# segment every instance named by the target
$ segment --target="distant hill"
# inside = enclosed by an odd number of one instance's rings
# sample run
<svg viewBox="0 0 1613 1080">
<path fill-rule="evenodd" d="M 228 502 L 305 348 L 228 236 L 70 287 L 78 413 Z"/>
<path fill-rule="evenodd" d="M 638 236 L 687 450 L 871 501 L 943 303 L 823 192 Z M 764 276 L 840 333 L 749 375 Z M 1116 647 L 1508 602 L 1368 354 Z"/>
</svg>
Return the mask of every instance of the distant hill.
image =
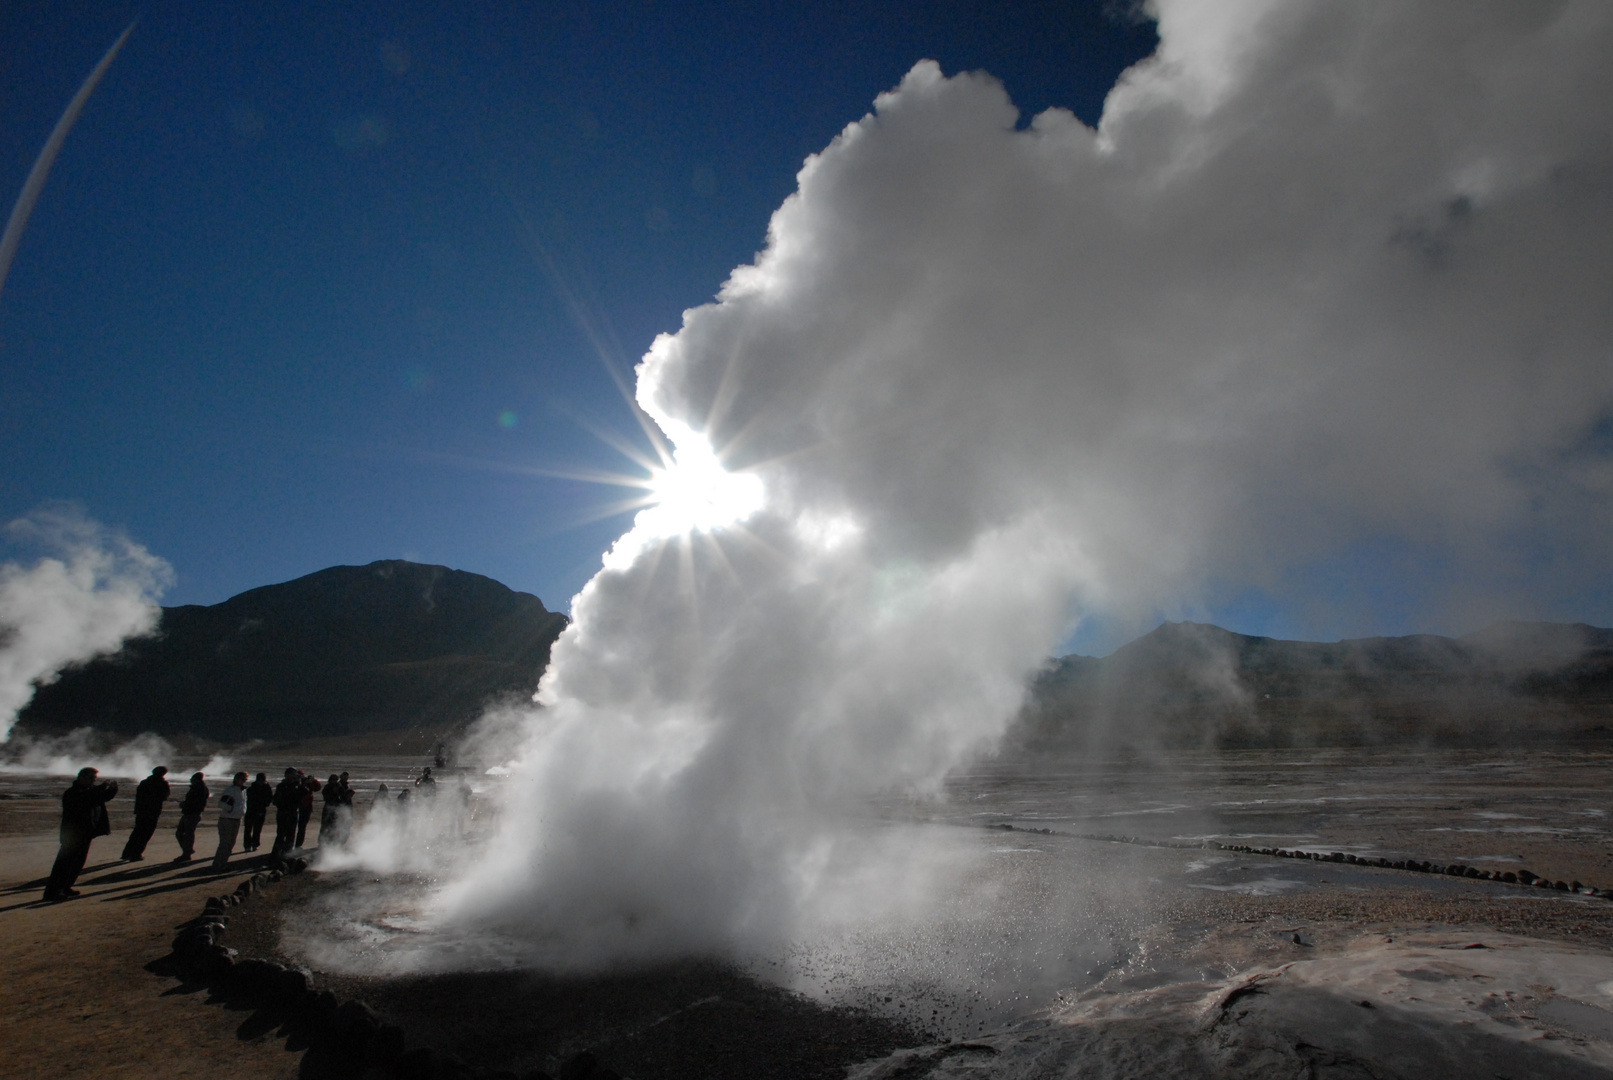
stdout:
<svg viewBox="0 0 1613 1080">
<path fill-rule="evenodd" d="M 1087 752 L 1126 747 L 1246 747 L 1383 744 L 1472 745 L 1535 744 L 1613 734 L 1613 631 L 1581 624 L 1504 623 L 1458 638 L 1423 635 L 1316 643 L 1247 636 L 1206 624 L 1169 622 L 1102 659 L 1070 655 L 1053 661 L 1037 680 L 1006 747 L 1011 752 Z"/>
<path fill-rule="evenodd" d="M 198 736 L 227 741 L 321 737 L 425 727 L 446 729 L 474 717 L 491 698 L 533 692 L 567 617 L 548 611 L 537 597 L 514 591 L 489 578 L 444 567 L 395 560 L 326 569 L 292 581 L 251 590 L 216 605 L 164 608 L 158 629 L 114 655 L 68 671 L 38 692 L 19 718 L 24 731 L 58 732 L 86 725 L 115 732 Z"/>
</svg>

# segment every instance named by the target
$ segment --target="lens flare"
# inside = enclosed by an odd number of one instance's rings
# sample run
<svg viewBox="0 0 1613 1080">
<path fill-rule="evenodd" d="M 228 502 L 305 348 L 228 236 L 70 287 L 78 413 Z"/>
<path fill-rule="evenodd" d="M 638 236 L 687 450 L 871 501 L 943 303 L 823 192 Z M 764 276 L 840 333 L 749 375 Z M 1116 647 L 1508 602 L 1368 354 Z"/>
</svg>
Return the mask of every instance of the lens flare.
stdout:
<svg viewBox="0 0 1613 1080">
<path fill-rule="evenodd" d="M 743 520 L 760 508 L 763 500 L 762 482 L 753 474 L 728 472 L 703 436 L 690 431 L 677 433 L 674 449 L 664 466 L 652 468 L 648 486 L 652 505 L 638 516 L 635 526 L 654 536 L 667 537 L 714 530 Z"/>
</svg>

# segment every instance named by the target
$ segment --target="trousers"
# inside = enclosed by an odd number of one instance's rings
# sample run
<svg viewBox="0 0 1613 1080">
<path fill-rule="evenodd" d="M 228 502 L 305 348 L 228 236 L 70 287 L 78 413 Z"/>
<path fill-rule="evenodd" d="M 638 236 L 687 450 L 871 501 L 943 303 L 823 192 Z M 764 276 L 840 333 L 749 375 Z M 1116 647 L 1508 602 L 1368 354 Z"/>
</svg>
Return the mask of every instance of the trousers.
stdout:
<svg viewBox="0 0 1613 1080">
<path fill-rule="evenodd" d="M 261 833 L 266 817 L 266 811 L 249 812 L 243 817 L 244 831 L 243 849 L 249 851 L 256 850 L 260 845 Z"/>
<path fill-rule="evenodd" d="M 272 850 L 277 854 L 289 850 L 294 846 L 297 828 L 297 811 L 293 809 L 289 811 L 279 810 L 276 815 L 276 833 Z"/>
<path fill-rule="evenodd" d="M 62 897 L 71 889 L 86 862 L 92 838 L 82 838 L 62 843 L 44 892 L 44 899 L 51 900 Z"/>
<path fill-rule="evenodd" d="M 121 856 L 125 860 L 135 860 L 143 858 L 144 850 L 155 832 L 160 816 L 160 810 L 158 814 L 136 817 L 135 823 Z"/>
<path fill-rule="evenodd" d="M 241 824 L 241 819 L 221 815 L 218 820 L 218 846 L 212 861 L 212 867 L 216 870 L 224 869 L 233 850 Z"/>
<path fill-rule="evenodd" d="M 182 814 L 176 827 L 175 836 L 183 856 L 188 857 L 194 855 L 195 833 L 200 820 L 201 814 Z"/>
</svg>

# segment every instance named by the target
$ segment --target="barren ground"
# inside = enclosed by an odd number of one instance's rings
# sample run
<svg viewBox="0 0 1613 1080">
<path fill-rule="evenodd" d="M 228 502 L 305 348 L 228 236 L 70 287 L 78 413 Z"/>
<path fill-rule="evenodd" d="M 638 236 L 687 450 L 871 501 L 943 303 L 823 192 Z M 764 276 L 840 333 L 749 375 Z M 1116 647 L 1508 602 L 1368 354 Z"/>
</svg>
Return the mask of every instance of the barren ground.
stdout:
<svg viewBox="0 0 1613 1080">
<path fill-rule="evenodd" d="M 294 1077 L 302 1057 L 251 1014 L 232 1010 L 147 969 L 207 896 L 226 892 L 262 863 L 238 854 L 226 876 L 209 873 L 206 862 L 172 864 L 171 807 L 142 864 L 117 862 L 126 830 L 96 841 L 76 900 L 48 906 L 37 900 L 56 850 L 54 798 L 0 798 L 0 932 L 9 946 L 0 962 L 0 1030 L 8 1077 Z M 1469 861 L 1499 869 L 1527 864 L 1539 872 L 1613 888 L 1613 850 L 1605 810 L 1613 790 L 1613 760 L 1599 753 L 1576 757 L 1457 760 L 1435 774 L 1409 759 L 1363 770 L 1337 758 L 1311 764 L 1231 758 L 1210 777 L 1102 785 L 1074 776 L 1053 785 L 1060 791 L 1090 791 L 1098 801 L 1085 807 L 989 776 L 976 784 L 983 820 L 1073 834 L 1110 831 L 1168 839 L 1203 832 L 1289 844 Z M 452 1051 L 473 1063 L 510 1070 L 549 1069 L 574 1050 L 591 1048 L 609 1065 L 640 1080 L 755 1076 L 839 1078 L 848 1066 L 933 1037 L 895 1018 L 822 1007 L 712 964 L 688 963 L 652 971 L 570 981 L 513 973 L 379 979 L 316 973 L 318 984 L 365 1000 L 410 1032 L 410 1042 Z M 1129 961 L 1080 994 L 1083 1002 L 1148 993 L 1203 972 L 1243 972 L 1344 955 L 1371 936 L 1503 934 L 1613 956 L 1613 902 L 1496 885 L 1452 887 L 1446 880 L 1386 870 L 1357 870 L 1335 882 L 1326 866 L 1270 859 L 1274 875 L 1312 874 L 1303 888 L 1266 895 L 1194 886 L 1163 896 Z M 248 955 L 279 956 L 285 919 L 309 918 L 307 905 L 333 882 L 313 873 L 275 885 L 233 914 L 226 943 Z M 58 794 L 65 780 L 31 785 Z M 199 851 L 211 847 L 205 825 Z"/>
<path fill-rule="evenodd" d="M 44 904 L 39 899 L 57 849 L 55 832 L 0 835 L 0 939 L 7 943 L 0 966 L 0 1042 L 6 1056 L 0 1073 L 13 1078 L 214 1078 L 227 1075 L 234 1080 L 278 1080 L 297 1076 L 297 1059 L 273 1046 L 267 1032 L 243 1038 L 243 1014 L 205 1003 L 206 993 L 176 993 L 177 981 L 150 973 L 145 966 L 166 954 L 177 927 L 197 914 L 207 896 L 229 891 L 259 866 L 239 854 L 227 874 L 214 875 L 203 861 L 174 865 L 170 821 L 168 833 L 158 832 L 144 862 L 126 864 L 116 860 L 128 835 L 124 829 L 97 840 L 78 884 L 82 897 L 57 904 Z"/>
</svg>

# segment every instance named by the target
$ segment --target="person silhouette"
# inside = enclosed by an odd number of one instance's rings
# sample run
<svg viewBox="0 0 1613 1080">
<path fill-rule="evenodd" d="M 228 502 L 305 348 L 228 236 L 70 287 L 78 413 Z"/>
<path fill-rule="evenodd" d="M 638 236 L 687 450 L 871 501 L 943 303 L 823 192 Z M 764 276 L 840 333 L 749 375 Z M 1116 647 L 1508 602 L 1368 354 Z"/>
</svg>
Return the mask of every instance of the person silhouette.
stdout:
<svg viewBox="0 0 1613 1080">
<path fill-rule="evenodd" d="M 302 798 L 301 774 L 294 768 L 287 767 L 281 782 L 276 786 L 271 801 L 276 811 L 276 833 L 271 852 L 277 855 L 289 850 L 293 847 L 296 839 L 298 811 Z"/>
<path fill-rule="evenodd" d="M 273 788 L 268 782 L 265 773 L 259 772 L 255 781 L 246 790 L 247 806 L 243 821 L 244 834 L 243 851 L 256 851 L 261 845 L 261 833 L 273 795 Z"/>
<path fill-rule="evenodd" d="M 175 836 L 180 848 L 180 854 L 174 858 L 174 862 L 188 862 L 193 858 L 196 830 L 210 797 L 210 792 L 204 781 L 204 773 L 196 772 L 190 777 L 190 786 L 180 803 L 180 818 L 175 831 Z"/>
<path fill-rule="evenodd" d="M 105 804 L 116 795 L 118 788 L 116 781 L 97 782 L 98 771 L 90 766 L 80 770 L 72 784 L 62 795 L 62 817 L 59 834 L 60 847 L 45 888 L 43 899 L 48 902 L 56 902 L 81 895 L 73 886 L 86 861 L 93 838 L 111 832 Z"/>
<path fill-rule="evenodd" d="M 165 778 L 168 768 L 159 764 L 136 788 L 134 809 L 135 823 L 120 857 L 127 861 L 143 861 L 143 853 L 156 829 L 164 803 L 168 798 L 171 788 Z"/>
</svg>

